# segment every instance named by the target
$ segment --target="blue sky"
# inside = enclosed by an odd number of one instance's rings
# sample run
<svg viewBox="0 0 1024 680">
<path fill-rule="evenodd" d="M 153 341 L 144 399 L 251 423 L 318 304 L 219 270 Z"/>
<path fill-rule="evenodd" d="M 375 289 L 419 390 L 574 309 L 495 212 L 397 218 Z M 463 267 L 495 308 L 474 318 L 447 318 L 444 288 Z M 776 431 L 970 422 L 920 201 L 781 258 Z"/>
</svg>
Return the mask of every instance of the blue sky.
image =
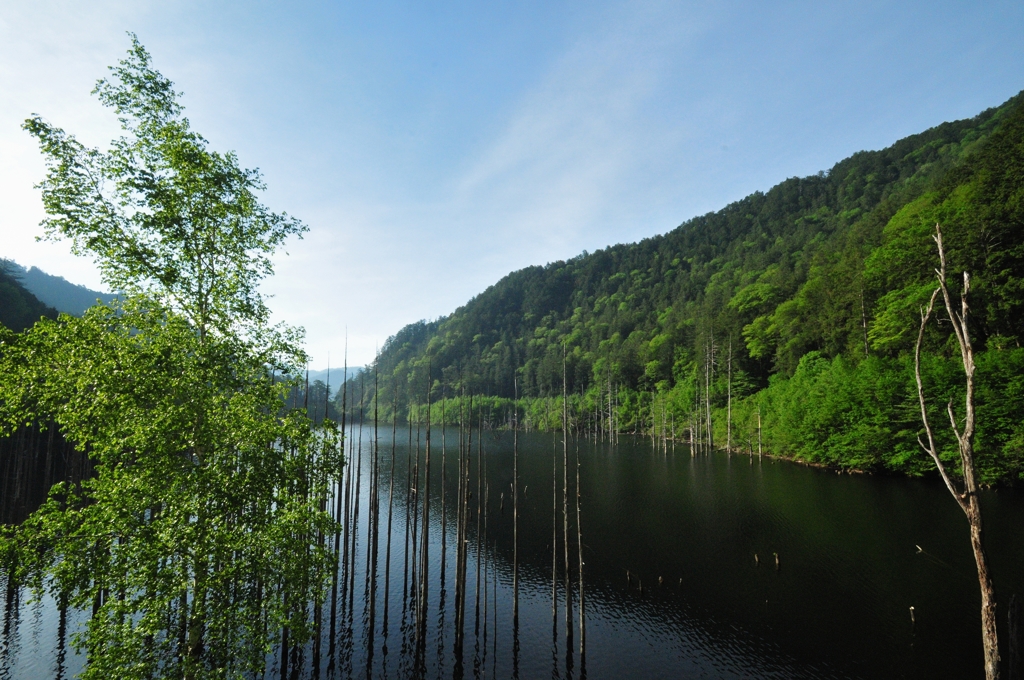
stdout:
<svg viewBox="0 0 1024 680">
<path fill-rule="evenodd" d="M 350 363 L 367 363 L 377 346 L 406 323 L 449 313 L 510 271 L 669 231 L 682 222 L 788 178 L 822 171 L 857 150 L 878 148 L 943 121 L 971 116 L 1024 90 L 1024 2 L 702 2 L 475 2 L 276 3 L 262 2 L 0 2 L 0 254 L 96 288 L 101 284 L 91 262 L 69 255 L 66 244 L 36 243 L 42 210 L 35 184 L 44 172 L 38 149 L 18 125 L 29 113 L 37 112 L 95 146 L 117 135 L 116 121 L 88 92 L 129 46 L 125 31 L 137 32 L 160 70 L 175 82 L 194 127 L 218 150 L 236 150 L 244 166 L 261 168 L 269 186 L 264 202 L 303 219 L 311 229 L 304 240 L 290 243 L 266 289 L 279 320 L 305 327 L 314 367 L 339 362 L 348 328 Z"/>
</svg>

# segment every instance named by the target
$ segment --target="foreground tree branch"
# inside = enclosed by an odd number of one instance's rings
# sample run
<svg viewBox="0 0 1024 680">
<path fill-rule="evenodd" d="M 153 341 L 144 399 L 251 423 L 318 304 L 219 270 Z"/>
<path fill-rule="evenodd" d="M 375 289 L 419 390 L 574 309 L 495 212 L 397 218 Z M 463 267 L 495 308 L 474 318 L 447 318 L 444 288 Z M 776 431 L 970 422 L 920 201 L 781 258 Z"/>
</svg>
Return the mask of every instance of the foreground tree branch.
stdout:
<svg viewBox="0 0 1024 680">
<path fill-rule="evenodd" d="M 934 461 L 948 489 L 967 517 L 970 526 L 971 544 L 977 568 L 982 602 L 981 613 L 986 679 L 995 680 L 1000 677 L 995 594 L 994 587 L 983 545 L 982 520 L 979 501 L 973 446 L 975 430 L 974 381 L 975 366 L 973 349 L 968 328 L 970 279 L 968 272 L 963 273 L 963 287 L 959 312 L 953 307 L 946 279 L 946 261 L 940 225 L 936 224 L 936 233 L 933 237 L 937 245 L 940 267 L 936 272 L 939 287 L 932 293 L 927 309 L 921 312 L 921 321 L 915 351 L 915 373 L 922 419 L 927 438 L 927 445 L 918 438 L 921 445 Z M 931 316 L 936 298 L 940 291 L 959 346 L 965 374 L 965 415 L 962 430 L 958 427 L 951 400 L 947 405 L 951 426 L 958 443 L 961 462 L 962 484 L 959 490 L 950 476 L 940 458 L 929 422 L 920 365 L 921 350 L 926 326 Z"/>
</svg>

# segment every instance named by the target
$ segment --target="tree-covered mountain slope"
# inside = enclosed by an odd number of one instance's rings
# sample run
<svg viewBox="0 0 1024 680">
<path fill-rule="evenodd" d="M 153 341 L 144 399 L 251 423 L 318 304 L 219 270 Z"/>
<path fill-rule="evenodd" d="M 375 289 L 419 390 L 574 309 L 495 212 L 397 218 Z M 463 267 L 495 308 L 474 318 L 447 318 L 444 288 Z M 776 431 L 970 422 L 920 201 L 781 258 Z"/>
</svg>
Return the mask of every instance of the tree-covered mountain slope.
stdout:
<svg viewBox="0 0 1024 680">
<path fill-rule="evenodd" d="M 44 303 L 62 312 L 76 316 L 80 316 L 89 308 L 97 304 L 97 299 L 108 305 L 114 299 L 114 295 L 92 290 L 84 286 L 71 283 L 62 277 L 49 274 L 36 267 L 27 268 L 9 261 L 9 266 L 16 272 L 24 287 Z"/>
<path fill-rule="evenodd" d="M 578 394 L 577 419 L 600 418 L 610 391 L 616 426 L 621 430 L 683 429 L 696 420 L 696 404 L 707 397 L 711 405 L 711 431 L 724 443 L 725 418 L 717 416 L 732 395 L 738 439 L 748 438 L 755 407 L 762 413 L 764 438 L 780 454 L 848 466 L 922 471 L 908 445 L 915 437 L 913 373 L 907 374 L 907 359 L 915 341 L 919 307 L 934 289 L 935 248 L 931 238 L 936 222 L 943 224 L 950 272 L 971 271 L 975 344 L 997 372 L 1016 366 L 1024 311 L 1024 93 L 973 118 L 940 125 L 878 151 L 860 152 L 813 176 L 786 180 L 764 193 L 758 192 L 713 213 L 695 217 L 666 234 L 511 273 L 447 317 L 407 326 L 387 341 L 378 360 L 384 404 L 397 384 L 401 400 L 413 389 L 422 402 L 428 361 L 436 392 L 458 381 L 471 393 L 511 397 L 517 377 L 519 394 L 529 399 L 561 394 L 564 350 L 569 394 Z M 796 423 L 797 414 L 770 411 L 794 406 L 783 398 L 783 387 L 818 378 L 830 371 L 865 371 L 871 366 L 891 393 L 850 395 L 830 421 L 806 392 L 791 397 L 815 412 Z M 1000 415 L 1001 429 L 978 435 L 1000 461 L 989 477 L 1008 478 L 1021 474 L 1017 454 L 1004 449 L 1015 438 L 1020 405 Z M 936 389 L 955 392 L 956 371 L 937 365 L 953 356 L 937 330 L 929 348 L 935 356 Z M 877 426 L 860 440 L 841 442 L 858 428 L 841 420 L 854 412 L 853 401 L 869 402 L 889 399 L 860 415 Z M 1004 385 L 988 396 L 995 402 L 1015 387 Z"/>
<path fill-rule="evenodd" d="M 20 279 L 21 268 L 9 261 L 0 259 L 0 324 L 9 329 L 19 332 L 31 326 L 42 317 L 57 318 L 57 310 L 43 303 L 25 287 Z"/>
</svg>

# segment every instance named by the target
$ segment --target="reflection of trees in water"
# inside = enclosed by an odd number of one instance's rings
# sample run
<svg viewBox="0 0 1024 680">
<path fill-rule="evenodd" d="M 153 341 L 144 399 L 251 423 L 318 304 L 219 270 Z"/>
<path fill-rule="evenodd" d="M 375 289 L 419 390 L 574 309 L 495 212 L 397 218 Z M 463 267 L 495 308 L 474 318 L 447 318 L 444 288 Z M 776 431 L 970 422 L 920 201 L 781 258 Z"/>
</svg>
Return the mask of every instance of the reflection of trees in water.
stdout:
<svg viewBox="0 0 1024 680">
<path fill-rule="evenodd" d="M 10 437 L 0 438 L 0 524 L 16 525 L 21 523 L 44 502 L 51 487 L 60 481 L 76 485 L 92 474 L 92 464 L 87 455 L 77 450 L 63 437 L 54 424 L 50 423 L 45 429 L 35 423 L 18 428 Z"/>
</svg>

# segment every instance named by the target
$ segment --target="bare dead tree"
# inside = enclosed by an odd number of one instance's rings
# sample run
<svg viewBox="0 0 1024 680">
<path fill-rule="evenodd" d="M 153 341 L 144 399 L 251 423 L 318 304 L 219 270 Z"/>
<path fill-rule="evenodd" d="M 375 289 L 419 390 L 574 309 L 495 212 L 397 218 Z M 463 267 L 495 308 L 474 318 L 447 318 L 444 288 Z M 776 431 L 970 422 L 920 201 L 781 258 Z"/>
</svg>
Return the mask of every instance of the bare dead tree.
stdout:
<svg viewBox="0 0 1024 680">
<path fill-rule="evenodd" d="M 983 544 L 982 520 L 979 501 L 973 445 L 975 429 L 974 378 L 975 369 L 974 356 L 968 326 L 970 279 L 968 272 L 963 273 L 963 286 L 959 312 L 953 305 L 946 281 L 946 262 L 940 225 L 936 224 L 935 240 L 941 266 L 936 271 L 939 286 L 932 294 L 926 310 L 921 311 L 921 320 L 915 351 L 915 375 L 923 423 L 927 438 L 927 445 L 918 437 L 919 444 L 932 458 L 947 488 L 965 514 L 970 526 L 971 544 L 977 567 L 982 602 L 981 613 L 986 679 L 993 680 L 999 678 L 999 656 L 996 619 L 996 607 L 994 586 Z M 928 418 L 920 365 L 920 359 L 925 329 L 933 310 L 936 299 L 940 292 L 959 346 L 965 374 L 965 414 L 962 428 L 958 425 L 951 399 L 947 404 L 947 411 L 952 429 L 957 439 L 962 470 L 962 489 L 952 479 L 939 455 Z"/>
<path fill-rule="evenodd" d="M 727 444 L 726 449 L 729 456 L 731 456 L 732 449 L 731 426 L 731 397 L 732 375 L 731 367 L 732 359 L 732 339 L 730 334 L 729 340 L 728 355 L 728 384 L 727 407 Z"/>
<path fill-rule="evenodd" d="M 481 557 L 483 548 L 482 544 L 483 482 L 484 462 L 483 455 L 483 418 L 481 405 L 478 409 L 477 415 L 479 432 L 478 439 L 477 489 L 476 532 L 476 575 L 475 598 L 475 620 L 474 635 L 479 637 L 480 619 Z"/>
<path fill-rule="evenodd" d="M 566 606 L 565 611 L 565 626 L 567 642 L 567 652 L 571 647 L 572 623 L 572 595 L 570 569 L 570 554 L 569 545 L 570 541 L 569 524 L 568 483 L 568 406 L 566 378 L 566 346 L 563 340 L 562 414 L 563 464 L 563 482 L 562 497 L 564 570 Z M 652 421 L 652 433 L 654 423 Z"/>
<path fill-rule="evenodd" d="M 514 631 L 518 632 L 519 597 L 518 578 L 518 378 L 514 376 L 514 397 L 513 404 L 514 412 L 512 421 L 514 442 L 513 465 L 513 621 Z"/>
<path fill-rule="evenodd" d="M 714 452 L 713 422 L 712 418 L 711 405 L 712 393 L 715 369 L 715 352 L 716 348 L 715 344 L 713 330 L 711 336 L 708 342 L 707 348 L 705 368 L 705 396 L 707 449 L 708 453 Z"/>
<path fill-rule="evenodd" d="M 430 509 L 431 425 L 430 401 L 431 379 L 431 363 L 428 357 L 426 383 L 426 416 L 424 478 L 422 493 L 422 522 L 420 560 L 421 558 L 420 577 L 421 581 L 418 602 L 416 638 L 417 644 L 417 663 L 424 663 L 429 587 L 429 525 Z"/>
<path fill-rule="evenodd" d="M 446 399 L 444 376 L 443 369 L 441 378 L 442 398 L 442 405 L 441 409 L 442 421 L 442 425 L 441 432 L 442 436 L 441 455 L 441 490 L 440 494 L 441 504 L 441 547 L 440 570 L 440 583 L 445 583 L 447 531 L 446 512 Z"/>
<path fill-rule="evenodd" d="M 583 558 L 583 552 L 580 505 L 580 463 L 579 442 L 577 438 L 576 445 L 576 518 L 577 540 L 578 574 L 579 602 L 579 629 L 580 633 L 579 646 L 581 665 L 581 677 L 585 677 L 585 655 L 586 641 L 585 610 Z"/>
</svg>

